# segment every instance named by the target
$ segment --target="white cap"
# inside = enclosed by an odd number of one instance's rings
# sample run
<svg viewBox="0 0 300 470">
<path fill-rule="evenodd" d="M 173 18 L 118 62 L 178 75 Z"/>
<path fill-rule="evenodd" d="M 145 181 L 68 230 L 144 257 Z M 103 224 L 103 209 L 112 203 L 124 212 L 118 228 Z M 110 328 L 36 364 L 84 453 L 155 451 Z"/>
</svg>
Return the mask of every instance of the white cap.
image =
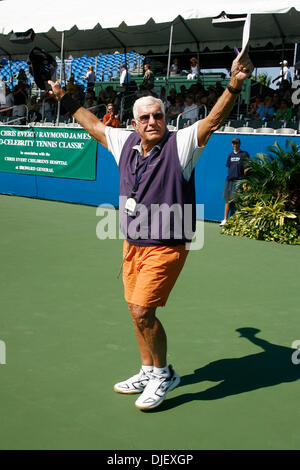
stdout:
<svg viewBox="0 0 300 470">
<path fill-rule="evenodd" d="M 280 66 L 282 63 L 283 65 L 287 65 L 289 63 L 285 60 L 282 61 L 284 62 L 280 62 Z"/>
</svg>

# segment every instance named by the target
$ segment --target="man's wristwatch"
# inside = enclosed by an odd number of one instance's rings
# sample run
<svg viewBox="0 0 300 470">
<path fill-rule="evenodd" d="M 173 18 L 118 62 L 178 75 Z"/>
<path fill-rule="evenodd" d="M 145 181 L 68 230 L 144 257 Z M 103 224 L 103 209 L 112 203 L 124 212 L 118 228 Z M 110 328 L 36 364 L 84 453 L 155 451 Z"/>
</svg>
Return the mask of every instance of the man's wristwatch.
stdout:
<svg viewBox="0 0 300 470">
<path fill-rule="evenodd" d="M 227 87 L 228 91 L 233 94 L 239 94 L 241 91 L 241 89 L 237 89 L 228 84 Z"/>
</svg>

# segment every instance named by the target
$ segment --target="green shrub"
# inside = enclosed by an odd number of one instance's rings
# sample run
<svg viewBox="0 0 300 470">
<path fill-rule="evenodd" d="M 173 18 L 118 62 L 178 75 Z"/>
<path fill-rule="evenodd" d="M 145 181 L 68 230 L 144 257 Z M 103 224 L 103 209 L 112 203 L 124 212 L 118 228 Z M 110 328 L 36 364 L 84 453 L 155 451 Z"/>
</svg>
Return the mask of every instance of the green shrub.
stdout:
<svg viewBox="0 0 300 470">
<path fill-rule="evenodd" d="M 299 237 L 297 227 L 297 217 L 294 213 L 286 211 L 284 207 L 286 199 L 277 199 L 274 201 L 265 202 L 263 201 L 257 202 L 254 207 L 241 207 L 227 222 L 222 228 L 221 233 L 230 235 L 245 236 L 249 238 L 260 240 L 271 241 L 286 244 L 299 244 Z"/>
</svg>

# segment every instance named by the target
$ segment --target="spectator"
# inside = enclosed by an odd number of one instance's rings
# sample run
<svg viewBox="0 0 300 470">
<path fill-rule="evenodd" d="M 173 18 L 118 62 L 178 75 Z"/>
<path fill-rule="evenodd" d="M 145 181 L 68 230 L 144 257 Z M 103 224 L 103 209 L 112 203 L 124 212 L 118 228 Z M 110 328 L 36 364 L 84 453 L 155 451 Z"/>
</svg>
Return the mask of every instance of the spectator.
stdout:
<svg viewBox="0 0 300 470">
<path fill-rule="evenodd" d="M 251 115 L 255 115 L 257 112 L 258 108 L 264 104 L 264 103 L 263 99 L 261 95 L 257 95 L 254 102 L 252 103 L 251 103 L 249 112 Z"/>
<path fill-rule="evenodd" d="M 6 108 L 12 108 L 14 105 L 14 98 L 13 94 L 8 86 L 6 86 Z M 11 116 L 12 114 L 12 109 L 9 109 L 5 112 L 6 116 Z"/>
<path fill-rule="evenodd" d="M 119 128 L 120 126 L 120 118 L 119 114 L 115 114 L 114 107 L 112 103 L 109 103 L 107 107 L 107 114 L 104 115 L 103 120 L 103 124 L 110 127 Z"/>
<path fill-rule="evenodd" d="M 277 92 L 276 91 L 273 95 L 273 106 L 276 114 L 277 111 L 280 107 L 280 103 L 281 99 L 279 93 Z"/>
<path fill-rule="evenodd" d="M 243 179 L 243 178 L 246 173 L 246 161 L 250 158 L 248 152 L 240 149 L 240 145 L 241 143 L 239 138 L 235 137 L 232 141 L 233 148 L 233 152 L 230 153 L 227 159 L 226 167 L 228 168 L 228 174 L 224 188 L 223 197 L 225 200 L 224 219 L 221 221 L 220 226 L 224 226 L 227 221 L 229 214 L 230 208 L 232 208 L 232 203 L 234 203 L 236 190 L 237 191 L 239 180 Z"/>
<path fill-rule="evenodd" d="M 145 64 L 144 67 L 145 73 L 143 79 L 142 85 L 142 89 L 151 91 L 153 89 L 154 85 L 154 75 L 150 68 L 150 66 L 149 64 Z"/>
<path fill-rule="evenodd" d="M 271 96 L 266 96 L 264 102 L 264 104 L 258 107 L 257 112 L 255 115 L 255 119 L 269 121 L 273 119 L 275 113 L 273 105 L 273 101 Z"/>
<path fill-rule="evenodd" d="M 162 87 L 160 91 L 160 93 L 159 97 L 165 105 L 165 108 L 168 109 L 170 107 L 171 103 L 166 96 L 166 88 L 164 87 Z"/>
<path fill-rule="evenodd" d="M 207 105 L 210 110 L 216 103 L 218 99 L 217 91 L 216 90 L 213 86 L 209 86 L 208 89 L 209 93 L 207 97 Z"/>
<path fill-rule="evenodd" d="M 13 110 L 12 117 L 19 118 L 21 118 L 25 116 L 26 112 L 26 105 L 28 98 L 25 88 L 25 84 L 20 82 L 19 84 L 14 87 L 13 92 L 14 102 L 14 106 Z"/>
<path fill-rule="evenodd" d="M 173 103 L 174 105 L 175 101 L 176 97 L 177 97 L 177 93 L 175 88 L 171 88 L 169 91 L 169 94 L 168 99 L 171 104 Z"/>
<path fill-rule="evenodd" d="M 28 79 L 25 71 L 22 67 L 19 71 L 17 78 L 19 84 L 20 83 L 27 84 Z"/>
<path fill-rule="evenodd" d="M 174 58 L 173 62 L 170 67 L 170 76 L 173 76 L 179 74 L 179 62 L 177 58 Z"/>
<path fill-rule="evenodd" d="M 187 95 L 187 90 L 185 85 L 181 85 L 180 88 L 180 92 L 183 97 L 185 97 L 186 93 Z"/>
<path fill-rule="evenodd" d="M 169 107 L 167 112 L 166 115 L 167 120 L 169 124 L 174 120 L 177 119 L 178 115 L 182 113 L 183 111 L 183 104 L 181 99 L 180 98 L 176 98 L 175 103 Z"/>
<path fill-rule="evenodd" d="M 131 81 L 131 74 L 128 72 L 127 67 L 126 65 L 122 65 L 121 69 L 120 82 L 120 86 L 123 87 L 127 87 Z"/>
<path fill-rule="evenodd" d="M 191 65 L 190 72 L 187 76 L 188 81 L 189 80 L 197 78 L 199 74 L 199 69 L 198 60 L 194 57 L 190 59 Z"/>
<path fill-rule="evenodd" d="M 283 99 L 281 101 L 280 107 L 276 112 L 276 119 L 279 120 L 290 121 L 292 118 L 292 108 L 288 106 L 288 104 L 287 100 Z"/>
<path fill-rule="evenodd" d="M 76 94 L 77 92 L 77 85 L 75 84 L 75 80 L 74 75 L 71 75 L 68 83 L 66 87 L 66 91 L 71 94 Z"/>
<path fill-rule="evenodd" d="M 91 64 L 88 68 L 88 70 L 85 76 L 82 76 L 83 79 L 87 80 L 87 91 L 93 90 L 95 85 L 96 77 L 93 66 Z"/>
<path fill-rule="evenodd" d="M 193 95 L 189 94 L 186 98 L 185 100 L 185 104 L 183 112 L 184 112 L 183 117 L 183 119 L 191 120 L 192 123 L 196 121 L 198 117 L 198 108 L 194 101 L 194 99 Z"/>
<path fill-rule="evenodd" d="M 272 80 L 272 83 L 279 81 L 278 85 L 281 86 L 283 81 L 283 80 L 287 80 L 290 84 L 291 82 L 291 74 L 288 66 L 288 62 L 285 60 L 282 61 L 284 62 L 280 62 L 281 68 L 281 72 L 279 76 Z"/>
</svg>

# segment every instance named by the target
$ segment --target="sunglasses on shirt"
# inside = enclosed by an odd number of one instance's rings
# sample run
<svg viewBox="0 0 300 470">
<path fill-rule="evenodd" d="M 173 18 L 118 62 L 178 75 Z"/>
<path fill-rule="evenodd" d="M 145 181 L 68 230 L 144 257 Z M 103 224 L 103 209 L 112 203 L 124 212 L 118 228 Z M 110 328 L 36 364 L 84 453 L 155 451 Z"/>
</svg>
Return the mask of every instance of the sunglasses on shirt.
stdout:
<svg viewBox="0 0 300 470">
<path fill-rule="evenodd" d="M 144 124 L 148 122 L 150 118 L 150 116 L 153 116 L 154 120 L 162 120 L 164 118 L 164 114 L 159 112 L 158 113 L 150 114 L 145 114 L 138 117 L 138 121 Z"/>
</svg>

